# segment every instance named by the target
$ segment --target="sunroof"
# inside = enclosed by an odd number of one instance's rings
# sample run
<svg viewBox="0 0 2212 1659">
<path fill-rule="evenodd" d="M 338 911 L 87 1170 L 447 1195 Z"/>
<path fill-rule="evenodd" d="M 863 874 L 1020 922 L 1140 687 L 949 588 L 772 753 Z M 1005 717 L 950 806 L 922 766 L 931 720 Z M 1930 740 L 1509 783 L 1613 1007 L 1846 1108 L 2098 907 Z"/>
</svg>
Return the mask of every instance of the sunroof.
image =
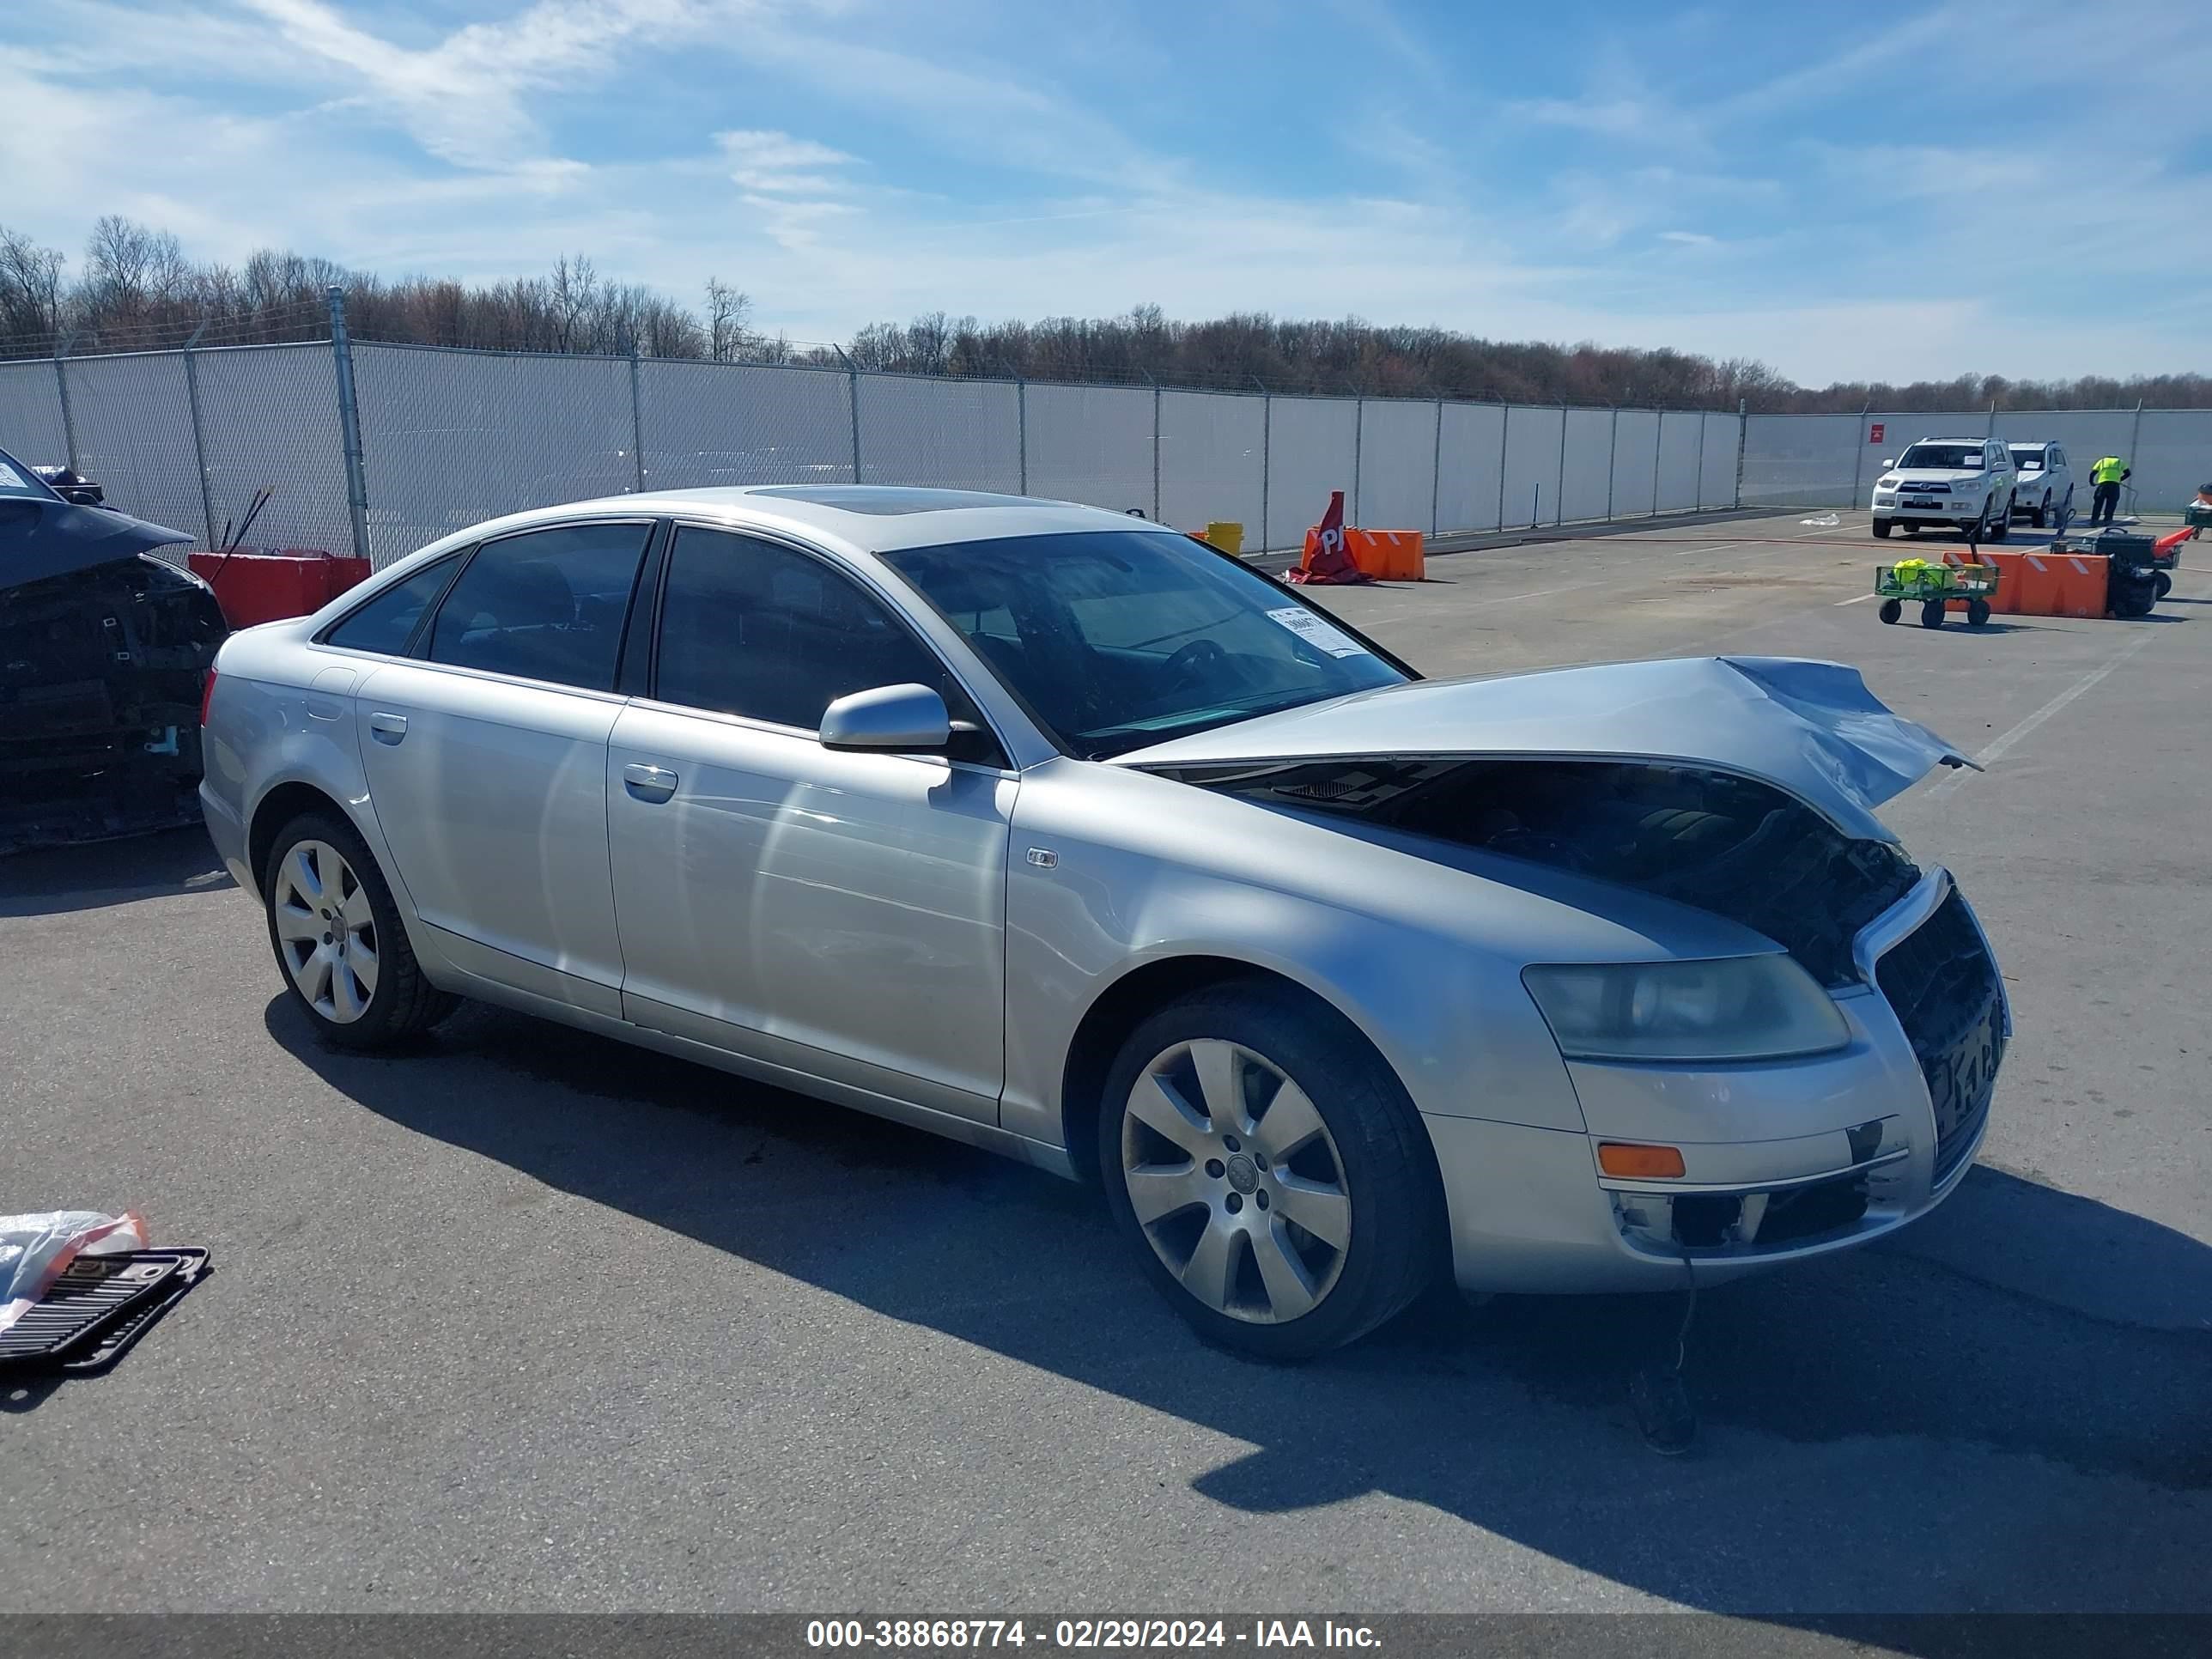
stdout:
<svg viewBox="0 0 2212 1659">
<path fill-rule="evenodd" d="M 1007 505 L 1020 501 L 1019 497 L 976 491 L 857 485 L 778 486 L 753 490 L 756 496 L 792 500 L 853 513 L 882 516 L 895 516 L 958 508 Z"/>
</svg>

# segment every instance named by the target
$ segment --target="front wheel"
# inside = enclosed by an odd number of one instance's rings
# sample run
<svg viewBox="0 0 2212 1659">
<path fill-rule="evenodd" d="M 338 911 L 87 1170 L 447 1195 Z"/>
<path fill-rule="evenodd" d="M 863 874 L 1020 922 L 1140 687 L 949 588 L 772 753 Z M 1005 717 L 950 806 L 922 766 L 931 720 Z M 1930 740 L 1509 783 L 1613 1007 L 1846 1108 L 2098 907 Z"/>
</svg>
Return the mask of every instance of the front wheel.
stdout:
<svg viewBox="0 0 2212 1659">
<path fill-rule="evenodd" d="M 276 836 L 262 882 L 271 943 L 295 1001 L 306 1012 L 320 1036 L 340 1047 L 365 1050 L 389 1048 L 431 1028 L 452 1011 L 456 1000 L 430 985 L 420 971 L 387 884 L 364 842 L 350 824 L 326 812 L 308 812 L 293 820 Z"/>
<path fill-rule="evenodd" d="M 1872 534 L 1876 538 L 1886 539 L 1891 536 L 1893 526 L 1890 520 L 1876 519 L 1872 521 Z"/>
<path fill-rule="evenodd" d="M 1992 543 L 2002 543 L 2008 539 L 2013 514 L 2016 508 L 2016 501 L 2009 495 L 2003 509 L 1987 523 L 1986 538 Z"/>
<path fill-rule="evenodd" d="M 2039 505 L 2031 509 L 2031 525 L 2039 529 L 2046 527 L 2051 514 L 2051 498 L 2047 491 Z"/>
<path fill-rule="evenodd" d="M 1295 1362 L 1352 1341 L 1409 1305 L 1433 1279 L 1444 1257 L 1441 1193 L 1425 1131 L 1398 1079 L 1348 1021 L 1271 988 L 1231 986 L 1179 1000 L 1147 1019 L 1125 1042 L 1109 1074 L 1100 1121 L 1100 1167 L 1111 1206 L 1156 1285 L 1206 1341 L 1261 1359 Z"/>
<path fill-rule="evenodd" d="M 2172 580 L 2170 573 L 2161 571 L 2154 573 L 2153 580 L 2156 601 L 2163 601 L 2172 591 Z"/>
<path fill-rule="evenodd" d="M 1978 629 L 1986 627 L 1991 617 L 1991 608 L 1988 601 L 1979 599 L 1968 599 L 1966 610 L 1967 620 L 1970 627 Z"/>
<path fill-rule="evenodd" d="M 1894 625 L 1899 622 L 1902 613 L 1901 602 L 1894 598 L 1883 601 L 1879 609 L 1878 612 L 1881 622 L 1885 624 Z"/>
<path fill-rule="evenodd" d="M 1945 624 L 1946 600 L 1933 599 L 1923 602 L 1921 611 L 1921 625 L 1928 629 L 1940 629 Z"/>
</svg>

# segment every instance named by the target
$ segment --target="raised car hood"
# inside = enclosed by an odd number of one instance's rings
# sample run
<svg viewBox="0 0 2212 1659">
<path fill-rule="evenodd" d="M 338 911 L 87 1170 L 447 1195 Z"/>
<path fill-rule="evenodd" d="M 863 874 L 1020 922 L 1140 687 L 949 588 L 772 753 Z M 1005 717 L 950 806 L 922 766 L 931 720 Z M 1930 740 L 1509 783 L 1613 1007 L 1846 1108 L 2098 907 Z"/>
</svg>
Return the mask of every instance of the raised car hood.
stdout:
<svg viewBox="0 0 2212 1659">
<path fill-rule="evenodd" d="M 1869 692 L 1857 670 L 1838 664 L 1787 659 L 1723 657 L 1623 663 L 1474 679 L 1414 682 L 1243 721 L 1129 752 L 1114 763 L 1148 770 L 1358 757 L 1406 758 L 1474 756 L 1657 762 L 1698 766 L 1763 781 L 1801 799 L 1852 838 L 1894 842 L 1874 810 L 1941 766 L 1974 763 L 1925 727 L 1893 714 Z"/>
<path fill-rule="evenodd" d="M 192 542 L 191 535 L 143 521 L 112 510 L 50 500 L 0 497 L 0 590 L 89 568 L 161 547 Z"/>
</svg>

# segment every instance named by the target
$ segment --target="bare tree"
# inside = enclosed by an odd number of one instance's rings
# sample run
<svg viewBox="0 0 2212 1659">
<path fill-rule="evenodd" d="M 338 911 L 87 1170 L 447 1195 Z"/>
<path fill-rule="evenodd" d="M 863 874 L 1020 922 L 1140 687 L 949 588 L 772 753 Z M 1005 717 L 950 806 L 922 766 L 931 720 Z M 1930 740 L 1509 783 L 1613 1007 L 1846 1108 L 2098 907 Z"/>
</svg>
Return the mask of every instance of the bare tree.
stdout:
<svg viewBox="0 0 2212 1659">
<path fill-rule="evenodd" d="M 743 354 L 750 338 L 748 325 L 752 303 L 749 295 L 710 275 L 705 286 L 708 302 L 708 355 L 713 361 L 728 361 Z"/>
</svg>

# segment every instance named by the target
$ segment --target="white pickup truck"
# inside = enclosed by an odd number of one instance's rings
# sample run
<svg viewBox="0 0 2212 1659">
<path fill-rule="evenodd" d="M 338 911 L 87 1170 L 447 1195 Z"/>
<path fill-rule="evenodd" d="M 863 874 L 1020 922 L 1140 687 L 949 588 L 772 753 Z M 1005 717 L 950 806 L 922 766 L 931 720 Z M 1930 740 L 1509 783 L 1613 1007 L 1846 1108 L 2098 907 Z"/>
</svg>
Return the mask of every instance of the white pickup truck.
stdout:
<svg viewBox="0 0 2212 1659">
<path fill-rule="evenodd" d="M 1887 461 L 1874 486 L 1871 505 L 1873 535 L 1888 538 L 1893 526 L 1902 525 L 1909 534 L 1928 526 L 1955 528 L 1972 540 L 2003 541 L 2008 537 L 2018 480 L 2012 453 L 2005 443 L 1993 439 L 1937 438 L 1917 441 L 1894 462 Z"/>
</svg>

